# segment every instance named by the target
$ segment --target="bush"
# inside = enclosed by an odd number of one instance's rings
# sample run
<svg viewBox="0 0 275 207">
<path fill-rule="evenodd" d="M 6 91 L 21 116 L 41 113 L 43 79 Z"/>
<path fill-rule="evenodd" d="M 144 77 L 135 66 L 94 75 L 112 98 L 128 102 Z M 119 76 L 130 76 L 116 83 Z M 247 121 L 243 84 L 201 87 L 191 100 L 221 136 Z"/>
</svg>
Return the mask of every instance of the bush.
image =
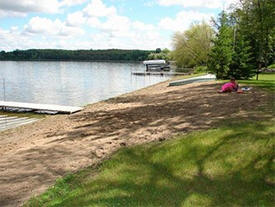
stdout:
<svg viewBox="0 0 275 207">
<path fill-rule="evenodd" d="M 190 74 L 194 73 L 193 68 L 181 68 L 177 67 L 176 70 L 176 72 L 178 72 Z"/>
<path fill-rule="evenodd" d="M 202 73 L 206 73 L 207 71 L 207 66 L 197 66 L 196 68 L 195 66 L 194 72 L 195 74 Z"/>
</svg>

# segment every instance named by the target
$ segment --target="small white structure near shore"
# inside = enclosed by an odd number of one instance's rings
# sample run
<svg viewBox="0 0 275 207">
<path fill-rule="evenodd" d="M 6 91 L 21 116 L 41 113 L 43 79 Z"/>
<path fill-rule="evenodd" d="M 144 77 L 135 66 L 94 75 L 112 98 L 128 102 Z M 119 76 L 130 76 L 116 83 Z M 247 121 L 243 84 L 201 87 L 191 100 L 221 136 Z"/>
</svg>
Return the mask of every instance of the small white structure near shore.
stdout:
<svg viewBox="0 0 275 207">
<path fill-rule="evenodd" d="M 216 80 L 216 76 L 212 74 L 208 74 L 206 75 L 201 76 L 185 79 L 184 79 L 172 82 L 169 83 L 169 86 L 176 86 L 188 84 L 195 82 L 204 82 L 209 81 Z"/>
<path fill-rule="evenodd" d="M 146 67 L 146 71 L 170 71 L 170 67 L 166 62 L 165 60 L 146 60 L 148 61 L 143 61 L 143 63 Z"/>
</svg>

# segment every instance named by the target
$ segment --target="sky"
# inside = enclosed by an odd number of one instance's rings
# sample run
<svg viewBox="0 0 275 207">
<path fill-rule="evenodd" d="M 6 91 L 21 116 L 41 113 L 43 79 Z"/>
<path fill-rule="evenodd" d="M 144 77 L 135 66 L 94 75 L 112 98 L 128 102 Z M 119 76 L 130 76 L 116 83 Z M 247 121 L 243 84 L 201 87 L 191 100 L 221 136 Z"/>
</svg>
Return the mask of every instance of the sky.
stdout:
<svg viewBox="0 0 275 207">
<path fill-rule="evenodd" d="M 167 48 L 172 49 L 172 37 L 175 32 L 182 32 L 188 29 L 192 23 L 203 21 L 209 22 L 212 17 L 216 17 L 218 13 L 225 9 L 236 0 L 0 0 L 0 51 L 12 51 L 18 49 L 39 49 L 43 48 L 60 49 L 109 49 L 113 48 L 124 49 L 137 49 L 154 50 L 157 48 Z"/>
</svg>

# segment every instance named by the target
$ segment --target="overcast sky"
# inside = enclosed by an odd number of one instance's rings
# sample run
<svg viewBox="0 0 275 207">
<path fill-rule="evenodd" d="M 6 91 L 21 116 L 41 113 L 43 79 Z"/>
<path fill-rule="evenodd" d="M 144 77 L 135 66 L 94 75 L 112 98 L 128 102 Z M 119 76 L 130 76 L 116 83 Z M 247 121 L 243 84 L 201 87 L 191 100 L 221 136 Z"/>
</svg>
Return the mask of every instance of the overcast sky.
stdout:
<svg viewBox="0 0 275 207">
<path fill-rule="evenodd" d="M 0 0 L 0 50 L 10 51 L 17 49 L 43 48 L 66 49 L 106 49 L 110 48 L 129 49 L 146 49 L 167 48 L 171 49 L 171 43 L 172 35 L 177 31 L 183 31 L 187 29 L 191 23 L 203 20 L 208 21 L 212 16 L 216 16 L 221 10 L 227 8 L 229 4 L 237 0 Z"/>
</svg>

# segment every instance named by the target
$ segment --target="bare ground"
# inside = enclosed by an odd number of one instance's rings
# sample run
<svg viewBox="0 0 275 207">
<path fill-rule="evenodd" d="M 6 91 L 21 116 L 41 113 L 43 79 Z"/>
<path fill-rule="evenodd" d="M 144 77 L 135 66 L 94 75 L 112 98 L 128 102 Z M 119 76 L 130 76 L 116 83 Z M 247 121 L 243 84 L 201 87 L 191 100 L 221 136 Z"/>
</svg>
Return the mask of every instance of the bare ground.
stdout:
<svg viewBox="0 0 275 207">
<path fill-rule="evenodd" d="M 212 127 L 226 117 L 248 117 L 250 111 L 262 105 L 266 104 L 270 97 L 265 93 L 256 89 L 243 94 L 220 94 L 216 92 L 221 86 L 215 82 L 199 83 L 174 87 L 167 87 L 168 81 L 125 95 L 87 106 L 82 112 L 71 115 L 61 115 L 49 117 L 35 123 L 0 133 L 0 206 L 21 206 L 23 202 L 33 196 L 42 192 L 55 182 L 57 178 L 69 172 L 73 172 L 88 166 L 95 165 L 110 155 L 119 148 L 154 141 L 162 141 L 171 137 L 176 134 L 186 133 L 193 130 L 206 129 Z"/>
</svg>

